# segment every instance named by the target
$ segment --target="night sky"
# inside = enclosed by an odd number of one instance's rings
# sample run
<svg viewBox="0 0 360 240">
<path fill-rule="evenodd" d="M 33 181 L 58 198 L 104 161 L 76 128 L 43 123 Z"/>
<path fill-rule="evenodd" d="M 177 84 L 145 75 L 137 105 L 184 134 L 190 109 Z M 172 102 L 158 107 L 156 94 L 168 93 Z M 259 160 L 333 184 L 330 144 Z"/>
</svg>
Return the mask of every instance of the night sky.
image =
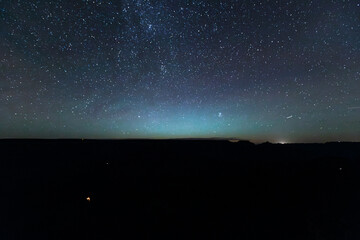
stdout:
<svg viewBox="0 0 360 240">
<path fill-rule="evenodd" d="M 159 1 L 145 0 L 104 1 L 96 0 L 16 1 L 5 0 L 0 2 L 0 138 L 161 138 L 216 137 L 239 138 L 253 141 L 294 142 L 360 141 L 360 2 L 355 0 L 296 0 L 190 1 L 168 0 Z"/>
</svg>

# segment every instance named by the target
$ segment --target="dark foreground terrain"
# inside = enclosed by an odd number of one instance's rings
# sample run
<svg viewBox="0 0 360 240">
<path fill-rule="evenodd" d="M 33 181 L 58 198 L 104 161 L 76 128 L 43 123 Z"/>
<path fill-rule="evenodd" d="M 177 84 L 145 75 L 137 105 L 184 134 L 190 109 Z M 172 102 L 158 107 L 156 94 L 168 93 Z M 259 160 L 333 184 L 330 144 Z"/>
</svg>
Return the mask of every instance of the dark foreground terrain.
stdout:
<svg viewBox="0 0 360 240">
<path fill-rule="evenodd" d="M 114 141 L 64 140 L 60 141 L 38 140 L 1 140 L 0 145 L 0 239 L 193 239 L 360 239 L 360 144 L 350 143 L 334 143 L 307 145 L 280 145 L 266 144 L 256 145 L 246 142 L 232 143 L 224 141 Z"/>
</svg>

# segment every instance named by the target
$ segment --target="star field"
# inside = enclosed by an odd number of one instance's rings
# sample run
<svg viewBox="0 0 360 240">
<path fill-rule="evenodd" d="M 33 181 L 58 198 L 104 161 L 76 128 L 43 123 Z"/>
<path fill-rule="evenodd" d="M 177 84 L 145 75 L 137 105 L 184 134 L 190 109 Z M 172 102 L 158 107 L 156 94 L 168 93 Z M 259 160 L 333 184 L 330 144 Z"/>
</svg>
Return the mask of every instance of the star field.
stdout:
<svg viewBox="0 0 360 240">
<path fill-rule="evenodd" d="M 294 142 L 339 141 L 360 141 L 360 3 L 350 0 L 336 0 L 296 1 L 290 0 L 264 1 L 174 1 L 131 0 L 117 1 L 75 1 L 59 0 L 55 1 L 5 1 L 0 4 L 0 137 L 81 138 L 165 138 L 188 137 L 223 137 L 247 139 L 254 141 Z"/>
</svg>

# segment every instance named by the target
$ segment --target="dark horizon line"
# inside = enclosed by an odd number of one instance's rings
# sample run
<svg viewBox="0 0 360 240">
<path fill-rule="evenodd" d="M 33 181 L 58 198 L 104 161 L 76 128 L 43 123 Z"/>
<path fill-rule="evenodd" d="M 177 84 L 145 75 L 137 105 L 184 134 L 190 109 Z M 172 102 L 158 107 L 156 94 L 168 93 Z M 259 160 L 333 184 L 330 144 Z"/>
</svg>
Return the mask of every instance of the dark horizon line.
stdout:
<svg viewBox="0 0 360 240">
<path fill-rule="evenodd" d="M 243 139 L 237 138 L 213 137 L 205 138 L 207 137 L 201 138 L 197 138 L 199 137 L 193 138 L 29 138 L 23 137 L 25 138 L 0 138 L 0 141 L 40 141 L 69 141 L 73 140 L 78 141 L 226 141 L 236 143 L 250 143 L 255 145 L 268 144 L 280 145 L 309 144 L 322 144 L 345 143 L 360 143 L 355 141 L 336 141 L 314 142 L 280 142 L 262 141 L 254 142 L 250 140 Z"/>
</svg>

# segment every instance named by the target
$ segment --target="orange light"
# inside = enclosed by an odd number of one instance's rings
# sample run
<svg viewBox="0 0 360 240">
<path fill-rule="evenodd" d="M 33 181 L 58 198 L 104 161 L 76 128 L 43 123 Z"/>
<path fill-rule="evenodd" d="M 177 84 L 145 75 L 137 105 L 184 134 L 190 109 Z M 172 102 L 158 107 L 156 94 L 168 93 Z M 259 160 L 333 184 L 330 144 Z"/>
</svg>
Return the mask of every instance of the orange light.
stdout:
<svg viewBox="0 0 360 240">
<path fill-rule="evenodd" d="M 90 200 L 90 197 L 87 197 L 86 200 L 90 202 L 91 198 Z"/>
</svg>

